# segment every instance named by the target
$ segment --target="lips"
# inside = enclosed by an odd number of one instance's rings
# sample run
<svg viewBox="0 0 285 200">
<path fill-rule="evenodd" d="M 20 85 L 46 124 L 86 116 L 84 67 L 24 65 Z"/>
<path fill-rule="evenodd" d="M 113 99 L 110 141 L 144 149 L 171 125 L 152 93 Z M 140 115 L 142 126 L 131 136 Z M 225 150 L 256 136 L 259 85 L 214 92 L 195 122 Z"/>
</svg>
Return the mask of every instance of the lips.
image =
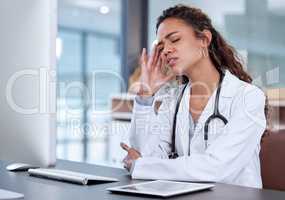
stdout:
<svg viewBox="0 0 285 200">
<path fill-rule="evenodd" d="M 176 63 L 178 58 L 170 58 L 167 60 L 168 66 L 169 64 L 172 68 Z"/>
</svg>

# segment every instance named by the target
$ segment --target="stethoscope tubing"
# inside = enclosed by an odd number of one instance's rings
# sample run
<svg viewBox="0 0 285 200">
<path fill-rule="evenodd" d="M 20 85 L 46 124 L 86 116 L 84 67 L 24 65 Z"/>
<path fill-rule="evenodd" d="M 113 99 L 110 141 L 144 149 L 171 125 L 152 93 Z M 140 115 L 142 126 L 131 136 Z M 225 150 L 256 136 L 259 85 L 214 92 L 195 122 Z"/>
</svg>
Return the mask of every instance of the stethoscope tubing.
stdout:
<svg viewBox="0 0 285 200">
<path fill-rule="evenodd" d="M 222 82 L 224 77 L 224 73 L 222 72 L 220 72 L 220 77 L 216 94 L 215 99 L 214 111 L 212 115 L 209 116 L 205 123 L 204 128 L 204 135 L 205 147 L 205 151 L 208 147 L 208 139 L 209 139 L 208 135 L 209 125 L 211 121 L 215 119 L 220 119 L 225 125 L 229 122 L 228 121 L 219 111 L 219 99 L 221 88 Z M 172 137 L 171 152 L 169 156 L 170 159 L 173 159 L 178 157 L 178 155 L 175 148 L 175 140 L 176 128 L 177 116 L 178 112 L 181 102 L 183 96 L 186 88 L 187 86 L 187 84 L 185 84 L 178 98 L 177 103 L 175 108 L 173 124 L 172 131 Z"/>
</svg>

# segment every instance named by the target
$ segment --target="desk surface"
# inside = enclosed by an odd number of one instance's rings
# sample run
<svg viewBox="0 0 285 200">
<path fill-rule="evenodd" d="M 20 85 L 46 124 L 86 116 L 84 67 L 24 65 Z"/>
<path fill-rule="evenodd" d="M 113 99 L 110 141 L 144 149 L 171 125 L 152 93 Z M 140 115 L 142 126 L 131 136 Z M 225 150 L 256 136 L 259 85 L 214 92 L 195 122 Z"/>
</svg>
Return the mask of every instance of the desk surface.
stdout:
<svg viewBox="0 0 285 200">
<path fill-rule="evenodd" d="M 130 179 L 130 177 L 125 170 L 81 163 L 59 160 L 58 161 L 56 168 L 76 171 L 98 175 L 114 177 L 118 178 L 121 182 L 99 184 L 88 186 L 84 186 L 62 182 L 34 177 L 29 176 L 26 172 L 9 172 L 4 169 L 7 163 L 0 161 L 0 188 L 10 190 L 25 194 L 25 200 L 78 200 L 82 199 L 87 200 L 117 200 L 140 199 L 160 199 L 142 196 L 138 197 L 130 195 L 114 194 L 104 190 L 109 187 L 139 182 Z M 223 184 L 216 184 L 216 187 L 212 190 L 200 192 L 170 198 L 168 199 L 185 200 L 219 200 L 223 199 L 240 200 L 266 200 L 270 199 L 279 200 L 285 200 L 285 192 L 269 190 L 262 190 L 236 186 Z"/>
</svg>

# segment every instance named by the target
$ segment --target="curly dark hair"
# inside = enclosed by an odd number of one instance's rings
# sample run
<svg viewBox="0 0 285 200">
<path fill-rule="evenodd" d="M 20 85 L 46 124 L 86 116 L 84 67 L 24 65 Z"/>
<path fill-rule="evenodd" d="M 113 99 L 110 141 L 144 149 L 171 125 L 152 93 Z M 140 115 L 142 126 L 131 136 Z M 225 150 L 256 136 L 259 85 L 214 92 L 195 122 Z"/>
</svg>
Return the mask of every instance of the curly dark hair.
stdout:
<svg viewBox="0 0 285 200">
<path fill-rule="evenodd" d="M 173 7 L 171 7 L 163 11 L 162 15 L 158 17 L 156 27 L 156 32 L 157 32 L 159 25 L 165 20 L 169 18 L 174 18 L 182 20 L 191 26 L 194 30 L 195 35 L 200 38 L 205 37 L 202 31 L 207 30 L 211 32 L 212 36 L 212 40 L 208 48 L 209 55 L 211 60 L 214 64 L 217 70 L 220 71 L 227 69 L 241 80 L 250 83 L 252 82 L 252 78 L 248 73 L 243 70 L 242 61 L 234 48 L 228 44 L 218 31 L 213 27 L 211 20 L 206 14 L 202 12 L 202 10 L 198 8 L 190 7 L 180 4 Z"/>
<path fill-rule="evenodd" d="M 243 69 L 242 61 L 236 50 L 232 46 L 228 44 L 222 36 L 213 26 L 211 20 L 201 9 L 193 7 L 186 6 L 182 4 L 178 4 L 163 11 L 162 15 L 158 17 L 156 27 L 156 32 L 157 32 L 159 25 L 165 20 L 169 18 L 174 18 L 182 20 L 193 28 L 195 35 L 199 38 L 205 37 L 203 33 L 204 29 L 210 31 L 212 35 L 212 39 L 210 44 L 208 48 L 209 55 L 211 60 L 218 71 L 220 72 L 225 69 L 227 69 L 233 74 L 241 80 L 248 83 L 252 83 L 252 79 L 250 75 Z M 270 127 L 269 123 L 270 115 L 270 108 L 268 104 L 268 98 L 265 94 L 266 99 L 265 102 L 265 106 L 264 110 L 267 121 L 267 127 Z M 185 77 L 182 77 L 182 82 L 186 83 Z"/>
</svg>

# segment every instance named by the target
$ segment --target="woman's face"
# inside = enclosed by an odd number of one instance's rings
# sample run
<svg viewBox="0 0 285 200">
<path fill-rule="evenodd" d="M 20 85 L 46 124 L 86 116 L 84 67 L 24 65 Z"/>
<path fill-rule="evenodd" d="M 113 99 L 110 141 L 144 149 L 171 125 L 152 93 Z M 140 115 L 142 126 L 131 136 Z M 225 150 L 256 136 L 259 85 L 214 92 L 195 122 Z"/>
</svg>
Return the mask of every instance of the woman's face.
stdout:
<svg viewBox="0 0 285 200">
<path fill-rule="evenodd" d="M 203 57 L 203 48 L 208 47 L 203 40 L 196 37 L 193 28 L 182 20 L 174 18 L 168 18 L 161 23 L 158 28 L 157 33 L 158 45 L 163 47 L 162 53 L 166 55 L 168 65 L 170 66 L 173 72 L 177 75 L 182 75 L 186 74 L 186 70 L 189 73 Z"/>
</svg>

